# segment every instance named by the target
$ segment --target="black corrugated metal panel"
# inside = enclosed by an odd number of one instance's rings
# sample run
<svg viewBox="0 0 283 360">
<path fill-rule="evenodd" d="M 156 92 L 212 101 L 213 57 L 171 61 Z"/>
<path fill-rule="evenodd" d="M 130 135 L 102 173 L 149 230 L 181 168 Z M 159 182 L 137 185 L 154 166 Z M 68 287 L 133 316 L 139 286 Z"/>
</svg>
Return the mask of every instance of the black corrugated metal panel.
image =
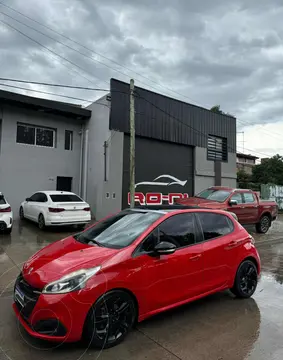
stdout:
<svg viewBox="0 0 283 360">
<path fill-rule="evenodd" d="M 135 86 L 136 95 L 135 100 L 135 107 L 136 115 L 135 119 L 136 125 L 136 135 L 188 145 L 204 147 L 207 147 L 207 135 L 214 135 L 227 138 L 228 152 L 236 152 L 236 119 L 230 116 L 217 114 L 203 108 L 174 99 Z M 111 79 L 111 104 L 110 129 L 118 130 L 129 134 L 129 84 L 119 81 L 115 79 Z"/>
</svg>

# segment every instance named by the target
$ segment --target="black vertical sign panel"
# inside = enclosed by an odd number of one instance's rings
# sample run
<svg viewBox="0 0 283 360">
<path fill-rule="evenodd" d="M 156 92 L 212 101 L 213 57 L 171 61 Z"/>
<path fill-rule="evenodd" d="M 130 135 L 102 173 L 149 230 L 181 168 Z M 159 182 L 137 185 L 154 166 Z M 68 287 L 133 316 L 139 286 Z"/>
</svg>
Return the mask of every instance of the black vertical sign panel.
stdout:
<svg viewBox="0 0 283 360">
<path fill-rule="evenodd" d="M 155 140 L 147 138 L 136 137 L 136 153 L 135 157 L 136 163 L 136 193 L 154 193 L 163 194 L 165 199 L 161 202 L 168 205 L 169 197 L 167 201 L 166 195 L 170 194 L 171 201 L 173 194 L 187 194 L 192 197 L 193 193 L 194 168 L 193 163 L 193 147 Z M 124 141 L 123 168 L 123 189 L 122 208 L 128 207 L 128 197 L 130 181 L 129 174 L 129 160 L 130 139 L 129 135 L 125 134 Z M 153 184 L 146 184 L 151 181 Z"/>
</svg>

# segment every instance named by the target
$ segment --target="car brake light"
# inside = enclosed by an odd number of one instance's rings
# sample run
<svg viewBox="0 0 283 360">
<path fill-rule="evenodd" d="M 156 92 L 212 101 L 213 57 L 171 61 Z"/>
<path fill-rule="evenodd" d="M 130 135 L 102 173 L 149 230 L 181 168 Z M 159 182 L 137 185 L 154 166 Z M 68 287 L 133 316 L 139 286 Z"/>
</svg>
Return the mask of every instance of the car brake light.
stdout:
<svg viewBox="0 0 283 360">
<path fill-rule="evenodd" d="M 2 213 L 11 212 L 11 208 L 9 205 L 9 207 L 2 209 L 0 209 L 0 213 Z"/>
<path fill-rule="evenodd" d="M 49 212 L 56 213 L 62 212 L 66 210 L 63 208 L 48 208 Z"/>
<path fill-rule="evenodd" d="M 90 207 L 87 207 L 82 210 L 86 211 L 90 211 Z"/>
</svg>

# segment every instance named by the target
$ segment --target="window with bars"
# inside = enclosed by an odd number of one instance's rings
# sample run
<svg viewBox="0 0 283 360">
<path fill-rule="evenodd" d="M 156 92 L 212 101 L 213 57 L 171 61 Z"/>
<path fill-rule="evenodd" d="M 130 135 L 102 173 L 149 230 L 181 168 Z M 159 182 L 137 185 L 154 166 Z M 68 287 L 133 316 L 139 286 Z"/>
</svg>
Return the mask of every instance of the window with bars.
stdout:
<svg viewBox="0 0 283 360">
<path fill-rule="evenodd" d="M 18 123 L 17 125 L 17 129 L 16 142 L 22 144 L 32 145 L 36 146 L 49 147 L 54 148 L 55 146 L 55 135 L 56 131 L 53 129 L 35 126 L 26 124 Z"/>
<path fill-rule="evenodd" d="M 210 135 L 208 136 L 207 151 L 207 158 L 208 160 L 219 161 L 227 161 L 228 159 L 227 139 L 225 138 Z"/>
</svg>

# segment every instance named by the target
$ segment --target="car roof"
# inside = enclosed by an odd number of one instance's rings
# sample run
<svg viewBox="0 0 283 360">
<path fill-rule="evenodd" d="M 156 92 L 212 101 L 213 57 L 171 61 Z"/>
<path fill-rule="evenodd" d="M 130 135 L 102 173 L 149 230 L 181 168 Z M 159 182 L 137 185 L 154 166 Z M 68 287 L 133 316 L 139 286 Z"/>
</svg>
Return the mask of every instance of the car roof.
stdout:
<svg viewBox="0 0 283 360">
<path fill-rule="evenodd" d="M 40 193 L 38 192 L 43 193 L 49 195 L 76 195 L 75 193 L 66 191 L 49 190 L 47 191 L 38 191 L 35 193 Z"/>
<path fill-rule="evenodd" d="M 227 214 L 228 211 L 223 210 L 219 209 L 211 209 L 206 207 L 194 206 L 179 205 L 175 204 L 177 205 L 160 205 L 142 206 L 138 206 L 134 208 L 127 208 L 123 210 L 150 212 L 156 212 L 162 214 L 166 214 L 174 212 L 175 213 L 181 213 L 185 211 L 188 212 L 195 212 L 193 211 L 202 212 L 211 212 L 221 214 Z M 192 210 L 190 211 L 187 210 Z"/>
</svg>

